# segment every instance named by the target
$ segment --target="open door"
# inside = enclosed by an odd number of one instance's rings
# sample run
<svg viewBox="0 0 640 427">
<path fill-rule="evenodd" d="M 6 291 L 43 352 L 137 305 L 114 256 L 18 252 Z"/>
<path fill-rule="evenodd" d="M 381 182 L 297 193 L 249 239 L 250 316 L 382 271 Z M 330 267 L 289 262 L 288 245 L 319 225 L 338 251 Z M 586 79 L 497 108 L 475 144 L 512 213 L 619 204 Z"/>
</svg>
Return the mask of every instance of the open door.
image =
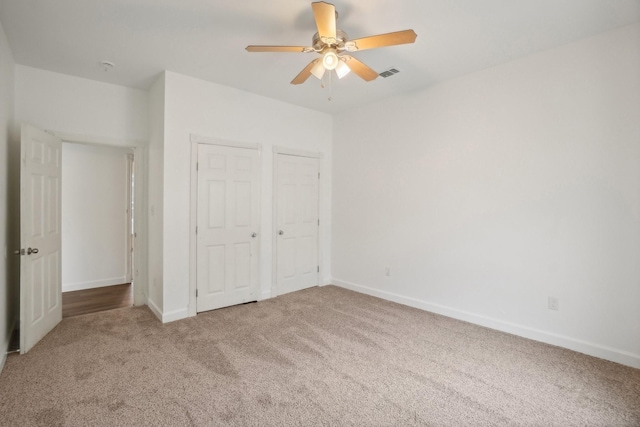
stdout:
<svg viewBox="0 0 640 427">
<path fill-rule="evenodd" d="M 20 331 L 20 345 L 21 353 L 26 353 L 62 320 L 61 283 L 61 139 L 29 125 L 22 125 L 21 132 L 20 225 L 21 242 L 20 293 L 21 304 Z"/>
</svg>

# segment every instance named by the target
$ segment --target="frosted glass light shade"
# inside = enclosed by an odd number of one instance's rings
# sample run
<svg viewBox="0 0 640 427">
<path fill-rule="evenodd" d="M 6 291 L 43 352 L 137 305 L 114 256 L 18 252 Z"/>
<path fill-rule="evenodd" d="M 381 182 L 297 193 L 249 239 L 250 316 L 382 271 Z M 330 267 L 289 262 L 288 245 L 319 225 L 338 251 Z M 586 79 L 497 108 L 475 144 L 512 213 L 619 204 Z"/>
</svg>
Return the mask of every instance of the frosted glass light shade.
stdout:
<svg viewBox="0 0 640 427">
<path fill-rule="evenodd" d="M 323 56 L 322 63 L 325 69 L 327 70 L 331 70 L 335 69 L 340 61 L 336 53 L 332 50 L 328 50 Z"/>
<path fill-rule="evenodd" d="M 340 60 L 339 61 L 335 69 L 337 75 L 339 79 L 340 79 L 347 75 L 351 71 L 349 67 L 344 61 Z"/>
<path fill-rule="evenodd" d="M 312 75 L 321 80 L 325 72 L 325 68 L 322 61 L 317 61 L 310 71 Z"/>
</svg>

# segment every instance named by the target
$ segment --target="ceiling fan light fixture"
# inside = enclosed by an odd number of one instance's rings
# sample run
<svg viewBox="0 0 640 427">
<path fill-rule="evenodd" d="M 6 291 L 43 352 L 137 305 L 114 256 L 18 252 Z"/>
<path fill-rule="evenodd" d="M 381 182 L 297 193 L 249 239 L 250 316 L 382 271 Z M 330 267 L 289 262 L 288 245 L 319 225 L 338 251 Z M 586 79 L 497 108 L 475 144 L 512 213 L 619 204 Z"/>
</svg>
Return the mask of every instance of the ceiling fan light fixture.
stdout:
<svg viewBox="0 0 640 427">
<path fill-rule="evenodd" d="M 321 80 L 326 70 L 321 60 L 317 60 L 317 61 L 310 71 L 312 75 L 313 75 L 320 80 Z"/>
<path fill-rule="evenodd" d="M 339 79 L 341 79 L 347 75 L 351 70 L 344 60 L 339 60 L 339 61 L 335 69 L 337 75 Z"/>
<path fill-rule="evenodd" d="M 335 51 L 335 49 L 328 49 L 324 54 L 322 59 L 322 63 L 325 69 L 328 70 L 334 70 L 338 65 L 340 61 Z"/>
<path fill-rule="evenodd" d="M 377 78 L 380 74 L 348 53 L 383 47 L 414 43 L 418 35 L 411 29 L 376 35 L 350 40 L 345 32 L 337 28 L 337 13 L 334 5 L 323 1 L 313 1 L 311 5 L 317 30 L 313 36 L 311 46 L 250 45 L 245 48 L 249 52 L 296 52 L 310 53 L 314 52 L 320 55 L 306 65 L 290 83 L 294 85 L 303 84 L 312 74 L 322 82 L 329 70 L 329 82 L 331 82 L 331 71 L 336 70 L 337 78 L 342 78 L 352 71 L 355 75 L 368 82 Z"/>
</svg>

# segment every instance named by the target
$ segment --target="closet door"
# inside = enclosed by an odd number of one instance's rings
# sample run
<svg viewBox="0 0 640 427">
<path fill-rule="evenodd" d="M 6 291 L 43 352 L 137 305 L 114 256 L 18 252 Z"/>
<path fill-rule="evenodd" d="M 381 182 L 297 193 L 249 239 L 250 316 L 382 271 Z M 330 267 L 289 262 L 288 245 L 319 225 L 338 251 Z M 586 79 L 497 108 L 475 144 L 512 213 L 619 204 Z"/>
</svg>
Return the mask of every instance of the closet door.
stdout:
<svg viewBox="0 0 640 427">
<path fill-rule="evenodd" d="M 275 179 L 276 193 L 276 275 L 275 294 L 278 295 L 319 285 L 319 160 L 315 158 L 298 156 L 278 153 L 276 156 L 277 168 Z"/>
<path fill-rule="evenodd" d="M 256 300 L 258 296 L 258 250 L 259 241 L 258 232 L 260 219 L 259 202 L 259 185 L 260 181 L 259 156 L 258 150 L 206 144 L 198 144 L 197 183 L 197 243 L 196 250 L 197 312 L 205 311 Z"/>
</svg>

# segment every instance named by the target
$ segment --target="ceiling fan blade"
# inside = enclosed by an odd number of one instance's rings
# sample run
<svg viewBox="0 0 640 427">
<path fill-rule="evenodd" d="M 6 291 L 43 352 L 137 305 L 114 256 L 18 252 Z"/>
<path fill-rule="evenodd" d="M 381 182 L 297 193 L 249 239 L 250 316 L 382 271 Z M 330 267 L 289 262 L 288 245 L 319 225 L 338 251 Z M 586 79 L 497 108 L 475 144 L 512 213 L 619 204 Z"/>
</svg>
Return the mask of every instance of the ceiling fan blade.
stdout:
<svg viewBox="0 0 640 427">
<path fill-rule="evenodd" d="M 249 52 L 297 52 L 299 53 L 304 52 L 307 48 L 303 46 L 281 46 L 259 45 L 250 45 L 245 48 Z"/>
<path fill-rule="evenodd" d="M 345 55 L 341 56 L 346 60 L 345 62 L 350 69 L 357 75 L 366 81 L 370 81 L 374 80 L 378 77 L 378 73 L 374 70 L 360 61 L 353 57 L 349 55 Z"/>
<path fill-rule="evenodd" d="M 396 45 L 412 43 L 415 42 L 417 35 L 412 29 L 372 36 L 361 38 L 350 41 L 356 44 L 357 50 L 362 50 Z"/>
<path fill-rule="evenodd" d="M 311 70 L 315 64 L 319 61 L 320 61 L 320 58 L 314 60 L 305 67 L 291 82 L 291 84 L 297 85 L 298 84 L 304 83 L 311 75 Z"/>
<path fill-rule="evenodd" d="M 313 2 L 312 7 L 320 39 L 325 38 L 336 39 L 336 14 L 334 5 L 323 2 Z"/>
</svg>

